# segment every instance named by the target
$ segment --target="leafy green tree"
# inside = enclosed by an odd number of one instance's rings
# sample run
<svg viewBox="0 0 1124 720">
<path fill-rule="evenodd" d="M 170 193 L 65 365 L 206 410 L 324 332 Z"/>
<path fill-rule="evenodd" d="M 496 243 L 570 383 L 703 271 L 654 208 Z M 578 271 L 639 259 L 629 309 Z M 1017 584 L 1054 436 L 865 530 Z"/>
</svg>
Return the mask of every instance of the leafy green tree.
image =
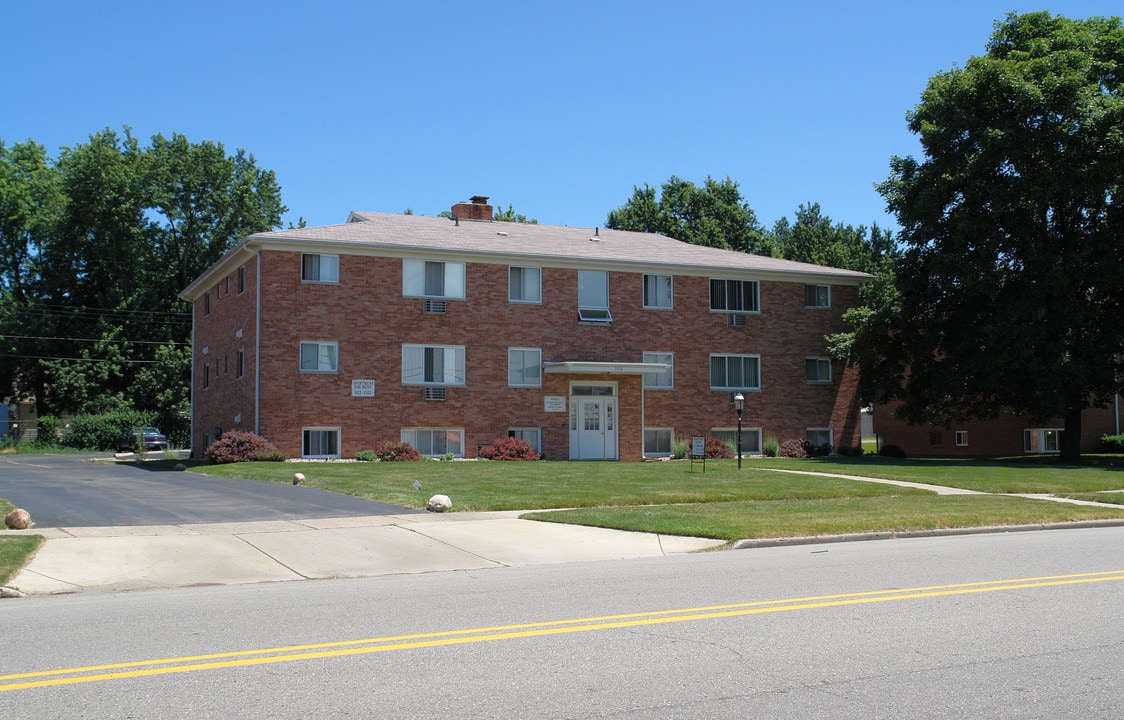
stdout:
<svg viewBox="0 0 1124 720">
<path fill-rule="evenodd" d="M 656 190 L 646 184 L 643 188 L 634 187 L 632 196 L 623 206 L 609 212 L 605 227 L 612 229 L 658 233 L 694 244 L 765 255 L 771 254 L 772 249 L 754 212 L 742 197 L 737 183 L 728 178 L 720 182 L 708 177 L 702 187 L 673 176 L 660 187 L 658 198 Z"/>
<path fill-rule="evenodd" d="M 497 208 L 493 214 L 493 220 L 498 221 L 532 224 L 537 224 L 537 220 L 515 212 L 511 203 L 509 203 L 508 207 L 505 211 L 502 207 Z"/>
<path fill-rule="evenodd" d="M 1079 457 L 1082 410 L 1106 404 L 1121 387 L 1121 355 L 1124 351 L 1124 224 L 1124 31 L 1119 18 L 1074 20 L 1039 12 L 1009 15 L 997 25 L 983 56 L 970 58 L 965 66 L 932 76 L 918 106 L 908 115 L 909 129 L 920 136 L 925 159 L 893 158 L 891 176 L 879 188 L 902 227 L 899 237 L 907 247 L 896 277 L 901 309 L 888 335 L 879 374 L 884 388 L 904 401 L 901 412 L 909 420 L 938 423 L 971 417 L 990 417 L 1005 409 L 1026 414 L 1032 423 L 1063 417 L 1062 458 L 1068 462 Z"/>
<path fill-rule="evenodd" d="M 108 129 L 90 136 L 89 141 L 63 150 L 54 163 L 33 142 L 0 152 L 0 230 L 6 264 L 0 264 L 0 330 L 4 335 L 0 353 L 21 394 L 37 396 L 41 412 L 112 410 L 125 406 L 171 414 L 186 407 L 190 364 L 183 361 L 190 338 L 190 306 L 177 299 L 178 292 L 246 235 L 279 227 L 285 209 L 274 173 L 257 167 L 254 157 L 240 150 L 229 156 L 220 143 L 191 143 L 183 135 L 154 136 L 146 148 L 126 129 L 122 135 Z"/>
</svg>

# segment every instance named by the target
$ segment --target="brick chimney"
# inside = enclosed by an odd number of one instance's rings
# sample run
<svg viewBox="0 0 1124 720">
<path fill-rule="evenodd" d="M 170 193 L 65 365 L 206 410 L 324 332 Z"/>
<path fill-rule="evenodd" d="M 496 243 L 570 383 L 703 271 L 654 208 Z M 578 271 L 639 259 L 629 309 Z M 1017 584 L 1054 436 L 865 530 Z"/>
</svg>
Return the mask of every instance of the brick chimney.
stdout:
<svg viewBox="0 0 1124 720">
<path fill-rule="evenodd" d="M 493 221 L 493 206 L 487 203 L 489 197 L 476 195 L 470 198 L 470 202 L 460 202 L 452 206 L 451 210 L 452 214 L 455 218 L 468 220 Z"/>
</svg>

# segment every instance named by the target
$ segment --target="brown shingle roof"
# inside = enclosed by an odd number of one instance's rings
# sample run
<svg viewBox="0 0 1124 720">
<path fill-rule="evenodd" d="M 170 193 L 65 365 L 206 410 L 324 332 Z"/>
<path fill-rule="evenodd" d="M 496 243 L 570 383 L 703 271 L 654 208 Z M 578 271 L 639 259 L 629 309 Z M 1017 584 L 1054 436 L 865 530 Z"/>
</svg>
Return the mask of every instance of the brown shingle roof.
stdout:
<svg viewBox="0 0 1124 720">
<path fill-rule="evenodd" d="M 695 245 L 657 234 L 600 229 L 503 222 L 455 221 L 441 217 L 363 212 L 352 212 L 347 223 L 342 224 L 282 230 L 251 235 L 182 293 L 183 298 L 194 296 L 213 274 L 224 274 L 233 270 L 225 267 L 243 246 L 249 249 L 290 247 L 308 252 L 344 252 L 368 254 L 451 256 L 468 261 L 554 266 L 586 267 L 685 274 L 723 274 L 854 285 L 873 279 L 869 274 Z"/>
<path fill-rule="evenodd" d="M 445 218 L 383 213 L 353 212 L 347 224 L 279 231 L 253 236 L 265 240 L 291 239 L 463 254 L 473 256 L 523 257 L 629 265 L 658 265 L 705 270 L 739 270 L 768 273 L 829 275 L 854 282 L 870 279 L 868 274 L 689 244 L 661 235 L 637 232 L 504 222 L 453 221 Z"/>
</svg>

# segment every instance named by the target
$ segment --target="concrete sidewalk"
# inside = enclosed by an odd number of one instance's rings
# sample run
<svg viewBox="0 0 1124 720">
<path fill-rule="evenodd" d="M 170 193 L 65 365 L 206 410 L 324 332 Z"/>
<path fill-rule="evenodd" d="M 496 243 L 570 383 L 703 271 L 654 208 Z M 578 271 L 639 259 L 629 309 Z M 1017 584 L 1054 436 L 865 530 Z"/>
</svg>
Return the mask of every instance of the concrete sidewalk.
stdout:
<svg viewBox="0 0 1124 720">
<path fill-rule="evenodd" d="M 252 583 L 319 578 L 343 578 L 655 556 L 691 552 L 724 544 L 720 541 L 601 529 L 517 519 L 520 512 L 487 512 L 334 518 L 330 519 L 163 526 L 31 529 L 20 533 L 44 535 L 48 540 L 31 561 L 8 585 L 26 595 L 122 591 L 203 585 Z"/>
</svg>

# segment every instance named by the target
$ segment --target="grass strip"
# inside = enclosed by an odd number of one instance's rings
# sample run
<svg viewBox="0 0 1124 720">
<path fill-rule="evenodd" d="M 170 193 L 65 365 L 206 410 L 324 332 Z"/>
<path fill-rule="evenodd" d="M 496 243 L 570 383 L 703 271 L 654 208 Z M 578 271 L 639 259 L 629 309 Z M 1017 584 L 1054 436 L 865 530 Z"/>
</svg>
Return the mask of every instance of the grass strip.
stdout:
<svg viewBox="0 0 1124 720">
<path fill-rule="evenodd" d="M 950 528 L 1041 524 L 1093 519 L 1124 518 L 1124 509 L 1101 508 L 1014 497 L 979 495 L 903 495 L 892 497 L 857 497 L 771 501 L 740 501 L 685 505 L 595 508 L 529 513 L 523 517 L 538 520 L 617 529 L 711 538 L 729 541 L 752 538 L 797 537 L 865 532 L 931 530 Z"/>
<path fill-rule="evenodd" d="M 192 468 L 205 474 L 291 483 L 295 471 L 306 475 L 305 485 L 379 501 L 419 508 L 435 493 L 451 496 L 456 510 L 486 511 L 656 504 L 710 503 L 740 500 L 776 500 L 851 497 L 883 497 L 907 494 L 926 495 L 927 491 L 834 478 L 736 470 L 736 461 L 708 461 L 705 474 L 699 462 L 692 469 L 688 462 L 641 463 L 595 462 L 452 462 L 350 463 L 246 463 Z M 421 492 L 413 488 L 414 481 L 422 484 Z"/>
<path fill-rule="evenodd" d="M 23 568 L 45 541 L 44 537 L 40 535 L 0 535 L 0 585 L 6 584 L 19 570 Z"/>
<path fill-rule="evenodd" d="M 1124 492 L 1098 492 L 1096 493 L 1068 493 L 1058 494 L 1062 497 L 1086 501 L 1124 505 Z"/>
</svg>

